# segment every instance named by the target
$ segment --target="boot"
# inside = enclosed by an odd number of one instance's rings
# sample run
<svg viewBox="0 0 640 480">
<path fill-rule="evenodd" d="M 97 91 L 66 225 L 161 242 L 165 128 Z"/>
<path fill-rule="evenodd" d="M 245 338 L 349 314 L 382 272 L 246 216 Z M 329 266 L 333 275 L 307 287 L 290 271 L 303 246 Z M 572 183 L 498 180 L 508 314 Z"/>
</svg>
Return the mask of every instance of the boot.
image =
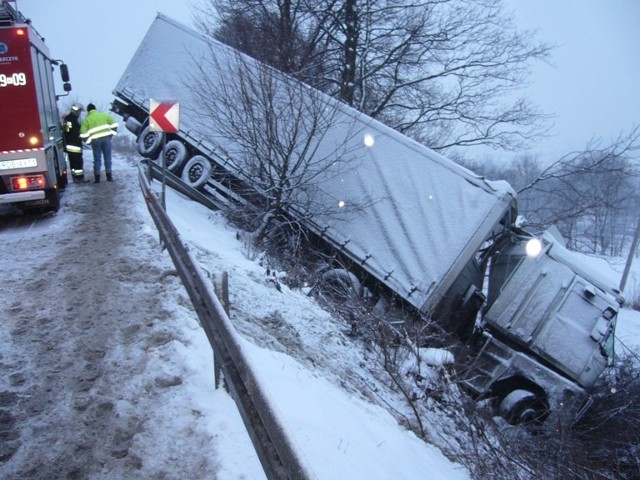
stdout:
<svg viewBox="0 0 640 480">
<path fill-rule="evenodd" d="M 108 182 L 112 182 L 113 181 L 112 174 L 111 172 L 106 172 L 106 178 Z"/>
<path fill-rule="evenodd" d="M 100 181 L 100 174 L 98 173 L 96 174 L 94 174 L 94 183 L 99 183 Z"/>
</svg>

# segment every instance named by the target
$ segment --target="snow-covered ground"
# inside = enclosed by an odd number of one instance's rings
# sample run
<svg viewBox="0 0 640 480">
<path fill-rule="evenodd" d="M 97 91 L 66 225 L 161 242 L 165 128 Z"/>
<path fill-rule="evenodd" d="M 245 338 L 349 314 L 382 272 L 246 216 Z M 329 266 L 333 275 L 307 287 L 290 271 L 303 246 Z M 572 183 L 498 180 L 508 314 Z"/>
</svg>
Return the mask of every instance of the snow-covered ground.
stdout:
<svg viewBox="0 0 640 480">
<path fill-rule="evenodd" d="M 0 326 L 0 416 L 1 422 L 0 478 L 181 478 L 256 479 L 265 478 L 234 403 L 223 390 L 214 390 L 212 352 L 166 252 L 161 251 L 156 230 L 139 189 L 134 161 L 116 158 L 113 183 L 70 185 L 65 193 L 59 214 L 25 223 L 4 222 L 0 235 L 3 246 L 3 287 L 0 291 L 3 316 Z M 467 478 L 467 473 L 437 450 L 400 426 L 386 410 L 366 397 L 367 385 L 372 393 L 379 381 L 358 367 L 371 355 L 352 344 L 342 333 L 347 327 L 334 321 L 303 293 L 276 288 L 265 267 L 253 259 L 219 215 L 168 191 L 167 209 L 206 272 L 229 272 L 232 320 L 247 341 L 246 346 L 292 432 L 305 461 L 318 479 L 353 478 Z"/>
<path fill-rule="evenodd" d="M 27 223 L 0 223 L 3 269 L 0 297 L 0 478 L 185 479 L 259 479 L 265 477 L 233 401 L 223 389 L 214 390 L 212 351 L 166 252 L 159 249 L 158 236 L 139 189 L 135 161 L 117 157 L 114 162 L 115 183 L 69 185 L 59 214 Z M 438 448 L 407 431 L 396 419 L 403 414 L 401 398 L 395 396 L 376 369 L 377 353 L 354 342 L 345 334 L 349 326 L 329 317 L 304 291 L 293 291 L 273 281 L 283 274 L 271 271 L 260 252 L 248 250 L 220 215 L 167 190 L 167 211 L 204 270 L 212 275 L 229 272 L 232 322 L 308 467 L 318 479 L 469 479 L 466 469 L 446 458 Z M 640 314 L 625 309 L 620 316 L 618 335 L 628 348 L 640 346 Z M 425 427 L 427 438 L 438 439 L 446 435 L 442 419 L 434 417 Z"/>
</svg>

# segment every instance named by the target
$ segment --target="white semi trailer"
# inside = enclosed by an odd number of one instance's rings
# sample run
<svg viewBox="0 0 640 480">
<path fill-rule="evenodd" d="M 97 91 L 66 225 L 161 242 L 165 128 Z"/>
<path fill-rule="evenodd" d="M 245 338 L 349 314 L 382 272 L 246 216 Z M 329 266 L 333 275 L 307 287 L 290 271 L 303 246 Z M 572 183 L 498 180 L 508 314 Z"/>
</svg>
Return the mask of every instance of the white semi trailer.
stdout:
<svg viewBox="0 0 640 480">
<path fill-rule="evenodd" d="M 329 248 L 349 268 L 348 278 L 366 283 L 381 296 L 400 301 L 420 316 L 437 322 L 452 331 L 470 336 L 475 349 L 472 361 L 460 380 L 478 397 L 495 397 L 500 413 L 512 423 L 539 421 L 570 423 L 583 413 L 589 402 L 588 390 L 613 358 L 613 340 L 617 313 L 624 301 L 617 290 L 588 271 L 587 265 L 549 233 L 537 237 L 515 226 L 517 211 L 515 194 L 507 182 L 490 182 L 378 122 L 330 98 L 320 95 L 326 107 L 334 110 L 331 124 L 313 146 L 319 158 L 335 158 L 337 144 L 346 157 L 338 162 L 329 161 L 324 171 L 313 179 L 313 203 L 323 207 L 313 210 L 290 206 L 285 213 L 305 227 L 309 234 Z M 139 153 L 156 159 L 163 144 L 161 134 L 148 129 L 149 99 L 172 99 L 180 102 L 180 131 L 166 135 L 164 155 L 168 170 L 179 177 L 184 187 L 196 189 L 217 203 L 247 207 L 265 190 L 243 159 L 222 152 L 220 145 L 239 143 L 225 137 L 220 126 L 202 119 L 202 100 L 192 82 L 208 64 L 231 67 L 241 59 L 247 65 L 259 65 L 229 47 L 206 38 L 161 14 L 157 16 L 115 89 L 112 110 L 124 118 L 127 126 L 137 137 Z M 207 81 L 239 82 L 231 70 L 223 75 L 212 71 Z M 296 82 L 276 72 L 279 82 Z"/>
</svg>

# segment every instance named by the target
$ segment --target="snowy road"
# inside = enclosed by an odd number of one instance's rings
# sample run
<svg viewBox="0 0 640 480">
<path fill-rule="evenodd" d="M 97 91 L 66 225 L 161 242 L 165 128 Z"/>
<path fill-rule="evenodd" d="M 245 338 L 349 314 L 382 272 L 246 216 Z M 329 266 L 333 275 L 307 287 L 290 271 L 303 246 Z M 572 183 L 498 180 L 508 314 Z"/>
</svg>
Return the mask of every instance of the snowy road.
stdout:
<svg viewBox="0 0 640 480">
<path fill-rule="evenodd" d="M 116 183 L 69 185 L 58 215 L 29 222 L 0 218 L 3 269 L 0 278 L 0 478 L 121 480 L 154 479 L 260 480 L 266 478 L 232 398 L 222 389 L 214 390 L 212 351 L 167 253 L 159 249 L 158 235 L 138 186 L 136 160 L 116 159 Z M 345 323 L 331 319 L 304 291 L 275 288 L 268 268 L 246 257 L 246 249 L 220 215 L 169 192 L 168 211 L 207 273 L 229 271 L 233 324 L 250 343 L 243 343 L 290 434 L 318 479 L 363 478 L 374 480 L 468 479 L 465 470 L 399 424 L 378 402 L 404 413 L 403 400 L 379 381 L 374 354 L 344 337 Z M 430 428 L 429 437 L 440 438 L 438 429 Z M 362 367 L 370 361 L 373 373 Z"/>
<path fill-rule="evenodd" d="M 163 363 L 163 351 L 172 345 L 189 343 L 174 326 L 170 309 L 189 304 L 178 280 L 170 273 L 173 267 L 166 252 L 161 252 L 152 236 L 143 234 L 150 221 L 136 205 L 141 197 L 135 178 L 118 178 L 112 183 L 70 185 L 64 195 L 62 209 L 56 216 L 0 230 L 3 267 L 1 279 L 0 375 L 0 478 L 216 478 L 211 435 L 194 427 L 188 434 L 154 436 L 154 425 L 164 420 L 153 415 L 160 408 L 167 408 L 183 380 L 183 373 Z M 193 409 L 194 421 L 199 411 Z"/>
</svg>

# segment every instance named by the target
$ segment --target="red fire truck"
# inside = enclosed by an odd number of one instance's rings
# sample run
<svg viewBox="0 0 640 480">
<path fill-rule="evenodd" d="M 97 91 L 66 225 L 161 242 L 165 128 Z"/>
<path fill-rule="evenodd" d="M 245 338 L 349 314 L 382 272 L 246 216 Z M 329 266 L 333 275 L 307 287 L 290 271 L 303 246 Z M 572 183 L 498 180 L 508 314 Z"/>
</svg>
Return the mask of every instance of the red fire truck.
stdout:
<svg viewBox="0 0 640 480">
<path fill-rule="evenodd" d="M 58 211 L 60 204 L 60 191 L 67 185 L 67 167 L 63 144 L 63 139 L 52 72 L 55 66 L 59 67 L 66 92 L 71 91 L 67 66 L 61 62 L 52 59 L 43 39 L 20 12 L 6 0 L 0 0 L 0 204 L 13 204 L 21 210 Z"/>
</svg>

